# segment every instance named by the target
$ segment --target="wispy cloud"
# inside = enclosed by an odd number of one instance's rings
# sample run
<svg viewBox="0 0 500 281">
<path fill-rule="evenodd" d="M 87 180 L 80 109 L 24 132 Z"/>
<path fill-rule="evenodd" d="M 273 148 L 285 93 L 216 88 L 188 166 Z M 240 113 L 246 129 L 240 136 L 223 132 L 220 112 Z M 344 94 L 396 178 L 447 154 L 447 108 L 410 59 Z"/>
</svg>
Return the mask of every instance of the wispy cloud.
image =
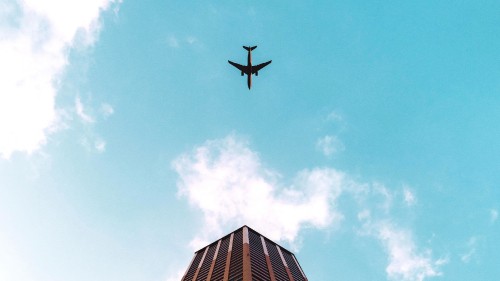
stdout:
<svg viewBox="0 0 500 281">
<path fill-rule="evenodd" d="M 388 276 L 391 280 L 418 281 L 422 281 L 426 278 L 431 277 L 438 276 L 442 274 L 438 269 L 442 264 L 447 263 L 447 259 L 439 259 L 435 261 L 432 259 L 431 250 L 418 251 L 410 232 L 398 228 L 387 222 L 383 222 L 377 226 L 376 237 L 381 241 L 389 256 L 389 263 L 386 269 Z"/>
<path fill-rule="evenodd" d="M 317 140 L 316 144 L 316 148 L 322 152 L 325 156 L 330 157 L 333 155 L 345 150 L 345 148 L 343 144 L 336 136 L 328 135 Z"/>
<path fill-rule="evenodd" d="M 106 118 L 114 114 L 114 109 L 111 105 L 107 103 L 103 103 L 100 108 L 101 114 L 102 114 L 104 118 Z"/>
<path fill-rule="evenodd" d="M 196 236 L 191 242 L 192 248 L 199 248 L 229 230 L 245 224 L 251 225 L 275 241 L 288 241 L 293 246 L 300 242 L 300 230 L 306 226 L 318 229 L 328 229 L 340 226 L 346 219 L 338 203 L 340 196 L 351 196 L 358 205 L 358 220 L 349 222 L 358 226 L 360 230 L 357 234 L 380 241 L 388 256 L 387 275 L 390 280 L 419 281 L 442 274 L 438 268 L 448 260 L 444 259 L 434 260 L 430 249 L 419 249 L 413 238 L 411 230 L 400 227 L 393 221 L 392 202 L 396 199 L 411 201 L 409 187 L 407 193 L 393 191 L 379 183 L 359 183 L 347 174 L 332 168 L 315 168 L 302 170 L 290 181 L 286 181 L 275 171 L 265 167 L 258 154 L 250 149 L 248 142 L 234 135 L 230 135 L 223 139 L 208 141 L 193 150 L 178 157 L 172 164 L 179 176 L 178 183 L 179 197 L 187 199 L 190 205 L 201 211 L 203 218 L 203 229 L 199 232 L 205 234 Z"/>
<path fill-rule="evenodd" d="M 89 108 L 89 107 L 85 105 L 84 104 L 79 96 L 78 95 L 75 99 L 75 111 L 80 120 L 84 123 L 94 123 L 96 118 L 92 116 L 91 112 L 94 110 L 90 109 Z M 114 110 L 113 106 L 107 103 L 102 103 L 99 108 L 99 112 L 100 114 L 103 118 L 107 118 L 112 115 L 114 114 Z"/>
<path fill-rule="evenodd" d="M 93 123 L 96 121 L 91 116 L 87 114 L 85 108 L 84 110 L 84 105 L 83 105 L 79 96 L 78 95 L 75 99 L 75 110 L 77 115 L 81 120 L 82 122 L 87 123 Z"/>
<path fill-rule="evenodd" d="M 169 46 L 173 48 L 178 48 L 179 46 L 179 41 L 176 37 L 172 35 L 172 36 L 169 37 L 167 41 Z"/>
<path fill-rule="evenodd" d="M 340 114 L 335 111 L 332 111 L 321 120 L 320 125 L 321 130 L 327 131 L 320 137 L 316 141 L 316 149 L 321 152 L 327 157 L 330 157 L 341 152 L 345 150 L 345 146 L 338 136 L 341 133 L 345 126 L 343 118 Z"/>
<path fill-rule="evenodd" d="M 99 152 L 102 153 L 104 152 L 106 147 L 106 143 L 105 141 L 101 139 L 97 139 L 98 140 L 95 140 L 94 145 L 95 149 Z"/>
<path fill-rule="evenodd" d="M 95 136 L 91 134 L 82 137 L 80 141 L 80 144 L 89 152 L 94 152 L 101 153 L 105 152 L 106 148 L 106 142 L 99 137 L 100 136 Z"/>
<path fill-rule="evenodd" d="M 199 40 L 195 37 L 193 36 L 189 36 L 186 38 L 186 42 L 189 44 L 193 44 L 197 42 Z"/>
<path fill-rule="evenodd" d="M 342 115 L 335 111 L 332 111 L 327 115 L 326 120 L 330 122 L 340 123 L 343 122 L 343 118 Z"/>
<path fill-rule="evenodd" d="M 412 206 L 416 204 L 416 197 L 412 191 L 408 186 L 404 186 L 403 190 L 404 200 L 404 201 L 407 205 L 408 206 Z"/>
<path fill-rule="evenodd" d="M 22 1 L 2 2 L 0 33 L 0 73 L 2 79 L 0 86 L 0 156 L 7 158 L 15 151 L 31 153 L 46 143 L 47 135 L 54 131 L 60 121 L 57 117 L 55 99 L 62 73 L 68 64 L 68 58 L 69 50 L 76 45 L 87 47 L 92 45 L 96 40 L 99 29 L 99 15 L 102 10 L 106 10 L 111 4 L 120 2 L 111 0 L 49 1 L 26 0 Z"/>
<path fill-rule="evenodd" d="M 357 235 L 375 238 L 380 242 L 388 256 L 388 263 L 385 269 L 388 279 L 402 281 L 421 281 L 428 278 L 442 275 L 440 269 L 442 265 L 448 262 L 448 258 L 433 259 L 431 249 L 420 249 L 415 241 L 412 231 L 397 224 L 398 217 L 393 210 L 393 201 L 404 200 L 408 207 L 414 203 L 415 197 L 408 186 L 404 186 L 402 196 L 400 192 L 391 190 L 380 183 L 374 183 L 372 184 L 366 184 L 356 192 L 355 197 L 360 209 L 357 215 L 358 221 L 362 224 Z"/>
<path fill-rule="evenodd" d="M 495 223 L 497 221 L 498 217 L 498 210 L 496 209 L 491 209 L 490 212 L 490 219 L 491 223 Z"/>
<path fill-rule="evenodd" d="M 96 152 L 101 153 L 105 152 L 106 147 L 106 143 L 99 135 L 95 133 L 94 125 L 96 118 L 89 113 L 95 110 L 87 109 L 91 106 L 85 106 L 78 95 L 75 99 L 75 112 L 78 117 L 83 125 L 84 129 L 84 135 L 80 141 L 81 145 L 87 149 L 87 151 L 92 152 L 92 151 Z M 99 111 L 102 117 L 106 118 L 114 113 L 114 110 L 112 106 L 106 103 L 100 105 Z"/>
<path fill-rule="evenodd" d="M 167 39 L 167 44 L 169 47 L 177 49 L 186 45 L 193 45 L 197 43 L 199 43 L 198 38 L 192 35 L 178 37 L 180 36 L 170 35 Z"/>
<path fill-rule="evenodd" d="M 467 248 L 466 252 L 461 255 L 460 257 L 461 261 L 465 263 L 469 263 L 474 257 L 476 254 L 477 249 L 478 237 L 477 236 L 474 236 L 470 237 L 466 244 L 466 248 Z"/>
</svg>

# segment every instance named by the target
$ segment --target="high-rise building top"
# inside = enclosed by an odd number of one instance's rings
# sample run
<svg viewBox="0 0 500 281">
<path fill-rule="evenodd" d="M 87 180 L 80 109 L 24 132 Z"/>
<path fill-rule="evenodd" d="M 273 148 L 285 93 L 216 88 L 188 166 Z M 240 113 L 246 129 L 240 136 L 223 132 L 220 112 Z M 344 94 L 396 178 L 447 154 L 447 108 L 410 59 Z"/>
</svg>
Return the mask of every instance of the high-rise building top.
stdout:
<svg viewBox="0 0 500 281">
<path fill-rule="evenodd" d="M 247 226 L 243 226 L 209 245 L 195 252 L 194 256 L 181 281 L 308 281 L 294 254 L 275 243 Z"/>
</svg>

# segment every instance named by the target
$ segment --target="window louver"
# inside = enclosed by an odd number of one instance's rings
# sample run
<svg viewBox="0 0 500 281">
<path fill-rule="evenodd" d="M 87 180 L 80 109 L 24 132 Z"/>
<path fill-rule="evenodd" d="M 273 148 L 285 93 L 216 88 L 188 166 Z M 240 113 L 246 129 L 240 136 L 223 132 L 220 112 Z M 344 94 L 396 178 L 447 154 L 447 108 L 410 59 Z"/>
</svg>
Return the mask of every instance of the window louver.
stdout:
<svg viewBox="0 0 500 281">
<path fill-rule="evenodd" d="M 270 281 L 270 275 L 268 270 L 263 247 L 261 242 L 260 235 L 253 231 L 249 231 L 250 252 L 250 256 L 252 273 L 252 279 L 256 281 Z"/>
<path fill-rule="evenodd" d="M 197 277 L 196 281 L 204 281 L 207 279 L 209 270 L 215 253 L 216 247 L 217 246 L 213 245 L 208 249 L 208 251 L 206 255 Z"/>
<path fill-rule="evenodd" d="M 230 237 L 228 236 L 222 240 L 217 257 L 210 281 L 222 281 L 223 279 L 226 262 L 228 252 L 229 242 Z"/>
<path fill-rule="evenodd" d="M 288 275 L 287 274 L 285 268 L 275 244 L 269 240 L 267 238 L 266 240 L 266 244 L 269 254 L 271 262 L 274 272 L 276 280 L 277 281 L 289 281 Z"/>
<path fill-rule="evenodd" d="M 232 251 L 230 264 L 229 275 L 229 281 L 237 281 L 242 280 L 243 272 L 243 231 L 241 230 L 234 234 L 233 246 Z"/>
<path fill-rule="evenodd" d="M 290 270 L 292 275 L 294 279 L 294 281 L 304 281 L 304 279 L 300 271 L 291 254 L 286 251 L 283 251 L 282 249 L 282 253 Z"/>
<path fill-rule="evenodd" d="M 193 261 L 186 275 L 183 280 L 184 281 L 192 281 L 192 279 L 193 279 L 199 264 L 202 258 L 204 251 L 201 250 L 197 252 L 196 256 Z"/>
</svg>

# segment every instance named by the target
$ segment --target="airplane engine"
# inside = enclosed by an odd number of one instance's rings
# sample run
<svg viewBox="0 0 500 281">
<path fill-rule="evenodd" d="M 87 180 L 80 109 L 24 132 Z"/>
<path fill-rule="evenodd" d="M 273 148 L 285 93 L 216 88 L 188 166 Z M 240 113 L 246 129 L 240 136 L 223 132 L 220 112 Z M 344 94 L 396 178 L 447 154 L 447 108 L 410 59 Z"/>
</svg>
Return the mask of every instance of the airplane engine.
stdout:
<svg viewBox="0 0 500 281">
<path fill-rule="evenodd" d="M 256 72 L 255 75 L 258 76 L 258 72 Z"/>
<path fill-rule="evenodd" d="M 241 75 L 242 76 L 244 76 L 244 72 L 242 70 Z"/>
</svg>

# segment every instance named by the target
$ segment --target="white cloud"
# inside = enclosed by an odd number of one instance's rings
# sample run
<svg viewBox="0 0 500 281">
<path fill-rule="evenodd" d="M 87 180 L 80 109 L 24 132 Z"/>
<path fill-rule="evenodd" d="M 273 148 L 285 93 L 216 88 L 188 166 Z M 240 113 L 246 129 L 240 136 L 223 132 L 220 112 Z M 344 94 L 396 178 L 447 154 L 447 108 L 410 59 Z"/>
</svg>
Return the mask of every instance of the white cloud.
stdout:
<svg viewBox="0 0 500 281">
<path fill-rule="evenodd" d="M 382 222 L 377 226 L 376 237 L 381 241 L 389 256 L 389 265 L 385 268 L 389 278 L 393 280 L 412 281 L 421 281 L 428 277 L 438 276 L 442 274 L 439 270 L 439 266 L 447 262 L 444 258 L 434 261 L 431 257 L 431 250 L 425 250 L 419 253 L 417 249 L 410 232 L 398 228 L 386 222 Z"/>
<path fill-rule="evenodd" d="M 173 48 L 177 48 L 179 47 L 179 43 L 178 39 L 174 36 L 173 35 L 168 38 L 168 45 Z"/>
<path fill-rule="evenodd" d="M 448 263 L 447 259 L 433 259 L 431 249 L 419 249 L 413 238 L 412 231 L 401 227 L 396 224 L 396 216 L 393 212 L 392 207 L 392 201 L 395 195 L 388 188 L 380 184 L 376 183 L 367 186 L 355 195 L 361 210 L 357 215 L 358 220 L 362 225 L 357 234 L 363 236 L 372 237 L 379 240 L 388 256 L 388 263 L 386 267 L 386 271 L 388 279 L 402 281 L 421 281 L 427 278 L 442 275 L 440 268 L 443 264 Z"/>
<path fill-rule="evenodd" d="M 94 124 L 96 119 L 87 112 L 89 111 L 93 111 L 92 109 L 88 110 L 81 101 L 80 97 L 77 96 L 75 100 L 75 111 L 77 115 L 82 122 L 84 127 L 84 137 L 82 138 L 80 143 L 90 152 L 96 152 L 101 153 L 105 152 L 106 148 L 106 141 L 101 138 L 97 133 L 95 133 Z M 114 108 L 110 105 L 106 103 L 102 103 L 99 109 L 100 113 L 104 118 L 108 118 L 110 116 L 114 113 Z"/>
<path fill-rule="evenodd" d="M 367 209 L 365 209 L 363 210 L 359 212 L 358 211 L 357 217 L 359 221 L 363 221 L 368 220 L 371 218 L 371 212 Z"/>
<path fill-rule="evenodd" d="M 100 108 L 101 114 L 106 118 L 114 114 L 114 109 L 111 105 L 107 103 L 103 103 Z"/>
<path fill-rule="evenodd" d="M 331 225 L 341 220 L 342 216 L 335 210 L 334 203 L 340 194 L 343 180 L 343 174 L 333 169 L 323 169 L 305 170 L 299 173 L 290 186 L 283 186 L 278 183 L 279 175 L 275 172 L 264 168 L 257 154 L 249 149 L 247 143 L 234 136 L 229 136 L 221 140 L 209 141 L 191 153 L 183 155 L 172 163 L 180 178 L 178 183 L 180 196 L 186 197 L 191 204 L 202 211 L 204 218 L 204 232 L 207 236 L 197 238 L 196 242 L 203 244 L 205 239 L 213 238 L 221 234 L 225 226 L 236 227 L 245 224 L 258 229 L 272 239 L 294 243 L 301 226 L 308 225 L 318 228 L 323 228 Z"/>
<path fill-rule="evenodd" d="M 343 121 L 343 117 L 338 113 L 334 111 L 332 111 L 332 112 L 328 114 L 326 120 L 327 118 L 327 121 L 337 122 L 341 122 Z"/>
<path fill-rule="evenodd" d="M 179 49 L 177 48 L 188 46 L 186 45 L 193 46 L 194 46 L 200 43 L 197 37 L 193 36 L 194 35 L 180 36 L 170 35 L 167 39 L 167 45 L 172 48 Z"/>
<path fill-rule="evenodd" d="M 75 110 L 77 114 L 84 123 L 93 123 L 95 122 L 94 118 L 89 115 L 85 112 L 84 106 L 81 101 L 80 99 L 81 98 L 77 96 L 75 99 Z"/>
<path fill-rule="evenodd" d="M 405 203 L 409 206 L 411 206 L 415 205 L 416 201 L 416 198 L 414 194 L 410 189 L 409 187 L 405 186 L 403 189 L 403 194 Z"/>
<path fill-rule="evenodd" d="M 106 143 L 105 141 L 101 139 L 97 139 L 96 141 L 95 139 L 94 145 L 95 149 L 100 153 L 103 153 L 104 152 L 106 147 Z"/>
<path fill-rule="evenodd" d="M 490 212 L 490 219 L 491 223 L 495 223 L 497 221 L 498 217 L 498 210 L 494 209 L 491 209 Z"/>
<path fill-rule="evenodd" d="M 328 157 L 332 156 L 332 155 L 345 150 L 345 148 L 343 144 L 336 136 L 328 135 L 318 139 L 318 140 L 316 144 L 317 149 L 321 151 L 324 155 Z"/>
<path fill-rule="evenodd" d="M 381 183 L 375 182 L 368 186 L 368 188 L 363 195 L 365 200 L 370 201 L 376 202 L 376 207 L 381 210 L 385 213 L 389 213 L 393 205 L 393 200 L 394 196 L 392 192 L 385 186 Z"/>
<path fill-rule="evenodd" d="M 476 253 L 476 250 L 478 241 L 478 237 L 474 236 L 472 237 L 470 237 L 466 245 L 468 249 L 467 249 L 466 253 L 462 254 L 460 257 L 461 261 L 464 263 L 468 263 L 472 260 Z"/>
<path fill-rule="evenodd" d="M 81 138 L 80 143 L 88 152 L 91 152 L 104 153 L 106 149 L 106 142 L 98 136 L 92 135 L 94 134 L 90 131 L 87 135 Z"/>
<path fill-rule="evenodd" d="M 30 153 L 38 149 L 46 142 L 48 134 L 53 131 L 59 121 L 56 113 L 55 98 L 61 76 L 68 63 L 69 50 L 76 45 L 89 46 L 95 42 L 99 28 L 98 18 L 101 11 L 107 9 L 111 3 L 120 1 L 106 0 L 82 0 L 78 1 L 56 0 L 26 0 L 6 3 L 2 2 L 0 17 L 0 74 L 2 81 L 0 85 L 0 156 L 8 159 L 13 152 L 18 151 Z"/>
<path fill-rule="evenodd" d="M 188 36 L 186 39 L 186 42 L 191 45 L 192 44 L 196 43 L 198 40 L 196 37 L 192 36 Z"/>
</svg>

